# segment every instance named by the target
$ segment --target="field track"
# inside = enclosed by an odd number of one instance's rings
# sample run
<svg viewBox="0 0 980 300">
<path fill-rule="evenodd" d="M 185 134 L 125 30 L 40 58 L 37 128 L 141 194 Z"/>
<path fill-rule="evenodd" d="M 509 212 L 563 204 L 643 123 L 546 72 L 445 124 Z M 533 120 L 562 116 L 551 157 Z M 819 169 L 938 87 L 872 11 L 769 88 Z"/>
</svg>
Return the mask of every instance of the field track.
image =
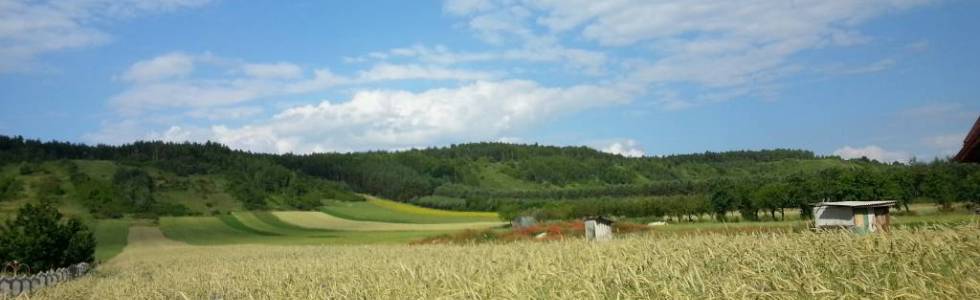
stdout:
<svg viewBox="0 0 980 300">
<path fill-rule="evenodd" d="M 167 239 L 157 227 L 143 226 L 132 226 L 129 230 L 129 234 L 128 239 L 129 243 L 124 251 L 133 249 L 144 248 L 164 248 L 182 246 L 187 246 L 187 244 Z"/>
</svg>

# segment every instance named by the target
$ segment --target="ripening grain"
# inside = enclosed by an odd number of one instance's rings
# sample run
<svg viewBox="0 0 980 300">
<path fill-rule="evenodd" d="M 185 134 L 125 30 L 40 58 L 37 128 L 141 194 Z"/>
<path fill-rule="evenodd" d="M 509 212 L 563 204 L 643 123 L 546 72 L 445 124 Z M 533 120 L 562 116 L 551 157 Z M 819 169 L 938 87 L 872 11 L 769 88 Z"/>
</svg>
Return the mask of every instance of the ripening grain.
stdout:
<svg viewBox="0 0 980 300">
<path fill-rule="evenodd" d="M 144 298 L 302 299 L 343 298 L 371 299 L 496 298 L 582 299 L 605 298 L 699 299 L 706 298 L 938 298 L 975 299 L 980 296 L 980 233 L 976 224 L 968 226 L 894 231 L 888 235 L 860 236 L 844 233 L 792 233 L 732 235 L 711 234 L 681 237 L 642 236 L 616 240 L 605 244 L 590 244 L 578 239 L 558 242 L 467 245 L 383 246 L 281 246 L 247 245 L 201 247 L 162 242 L 155 247 L 132 247 L 100 269 L 96 275 L 41 291 L 37 298 L 139 299 Z"/>
</svg>

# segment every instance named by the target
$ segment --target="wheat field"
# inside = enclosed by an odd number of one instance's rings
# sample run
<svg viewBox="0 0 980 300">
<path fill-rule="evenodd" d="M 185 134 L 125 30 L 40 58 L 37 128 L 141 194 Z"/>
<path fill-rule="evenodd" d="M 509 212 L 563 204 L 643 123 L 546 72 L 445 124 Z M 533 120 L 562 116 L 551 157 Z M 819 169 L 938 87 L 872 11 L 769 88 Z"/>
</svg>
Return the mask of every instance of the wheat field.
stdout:
<svg viewBox="0 0 980 300">
<path fill-rule="evenodd" d="M 980 293 L 980 230 L 975 223 L 971 225 L 894 230 L 887 234 L 864 236 L 842 233 L 709 234 L 685 236 L 648 235 L 622 238 L 600 245 L 575 239 L 554 242 L 462 245 L 284 246 L 252 245 L 216 246 L 193 246 L 167 241 L 153 228 L 134 227 L 130 239 L 138 239 L 119 256 L 101 267 L 94 275 L 40 291 L 34 298 L 43 299 L 316 299 L 328 298 L 383 299 L 497 298 L 576 299 L 644 298 L 649 299 L 762 298 L 837 298 L 978 299 Z"/>
</svg>

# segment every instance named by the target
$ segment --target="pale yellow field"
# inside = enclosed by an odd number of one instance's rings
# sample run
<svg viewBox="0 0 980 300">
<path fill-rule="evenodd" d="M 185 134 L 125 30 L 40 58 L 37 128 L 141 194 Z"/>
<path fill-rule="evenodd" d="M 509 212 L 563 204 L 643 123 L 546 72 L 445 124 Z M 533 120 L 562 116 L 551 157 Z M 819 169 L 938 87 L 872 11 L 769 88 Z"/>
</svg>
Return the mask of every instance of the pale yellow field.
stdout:
<svg viewBox="0 0 980 300">
<path fill-rule="evenodd" d="M 902 229 L 886 234 L 862 236 L 845 233 L 792 233 L 731 235 L 709 234 L 682 237 L 650 235 L 617 239 L 603 244 L 589 244 L 577 238 L 558 242 L 465 245 L 307 246 L 242 245 L 238 246 L 189 246 L 157 241 L 161 236 L 150 229 L 136 228 L 133 237 L 154 243 L 152 247 L 128 247 L 124 253 L 89 276 L 40 291 L 36 299 L 481 299 L 697 299 L 716 298 L 839 299 L 844 298 L 979 299 L 980 287 L 980 227 L 974 224 L 952 228 Z"/>
<path fill-rule="evenodd" d="M 383 199 L 368 195 L 362 194 L 361 196 L 365 197 L 368 202 L 377 206 L 408 213 L 432 216 L 455 217 L 470 217 L 479 218 L 498 219 L 498 214 L 495 212 L 459 211 L 442 210 L 429 208 Z"/>
<path fill-rule="evenodd" d="M 349 231 L 439 231 L 469 229 L 478 229 L 496 227 L 506 224 L 502 222 L 478 222 L 462 223 L 428 224 L 390 223 L 382 222 L 360 221 L 339 218 L 321 212 L 299 211 L 281 211 L 272 213 L 285 222 L 306 228 Z"/>
</svg>

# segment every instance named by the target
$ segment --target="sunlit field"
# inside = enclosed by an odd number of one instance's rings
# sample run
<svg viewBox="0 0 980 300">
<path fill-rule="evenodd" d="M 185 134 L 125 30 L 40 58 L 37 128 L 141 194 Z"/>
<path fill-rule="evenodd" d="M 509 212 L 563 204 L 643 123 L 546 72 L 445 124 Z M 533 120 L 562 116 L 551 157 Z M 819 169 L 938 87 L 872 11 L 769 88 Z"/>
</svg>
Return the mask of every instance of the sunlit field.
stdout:
<svg viewBox="0 0 980 300">
<path fill-rule="evenodd" d="M 653 299 L 702 298 L 940 298 L 975 299 L 980 293 L 980 226 L 975 222 L 954 227 L 934 226 L 894 230 L 886 234 L 864 236 L 841 232 L 711 234 L 685 236 L 646 234 L 619 238 L 611 242 L 596 244 L 577 239 L 540 243 L 523 243 L 466 245 L 280 246 L 256 245 L 192 246 L 164 239 L 154 228 L 134 227 L 130 235 L 131 246 L 93 275 L 39 292 L 36 299 L 111 298 L 199 299 L 328 298 L 395 299 L 464 298 L 648 298 Z"/>
<path fill-rule="evenodd" d="M 367 199 L 362 202 L 334 202 L 320 209 L 325 212 L 334 216 L 353 220 L 390 222 L 399 223 L 465 223 L 477 221 L 496 221 L 500 220 L 495 212 L 485 212 L 451 211 L 426 208 L 379 198 L 367 195 L 361 195 Z"/>
</svg>

